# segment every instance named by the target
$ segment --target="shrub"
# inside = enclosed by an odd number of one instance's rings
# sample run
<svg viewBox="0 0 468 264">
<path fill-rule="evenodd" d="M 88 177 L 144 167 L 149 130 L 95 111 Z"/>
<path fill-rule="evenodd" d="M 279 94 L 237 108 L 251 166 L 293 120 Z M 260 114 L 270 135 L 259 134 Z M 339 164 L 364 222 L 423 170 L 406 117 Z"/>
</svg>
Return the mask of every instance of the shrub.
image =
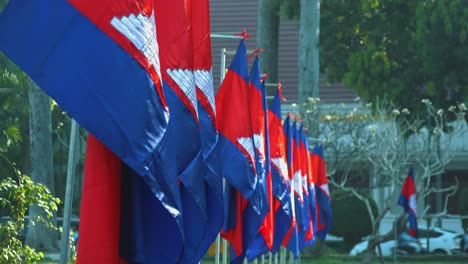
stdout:
<svg viewBox="0 0 468 264">
<path fill-rule="evenodd" d="M 333 224 L 331 228 L 330 233 L 334 235 L 343 237 L 346 249 L 349 249 L 364 237 L 370 235 L 372 231 L 372 226 L 367 208 L 364 202 L 360 200 L 350 193 L 343 191 L 336 191 L 331 195 L 332 199 L 331 203 Z M 366 196 L 370 203 L 375 216 L 377 214 L 378 210 L 374 200 L 370 196 Z"/>
<path fill-rule="evenodd" d="M 6 209 L 9 213 L 9 218 L 4 222 L 0 223 L 0 263 L 23 264 L 35 263 L 43 258 L 43 254 L 28 246 L 23 244 L 21 237 L 25 229 L 25 216 L 28 209 L 31 205 L 36 204 L 46 212 L 47 219 L 41 218 L 31 219 L 34 223 L 41 222 L 52 228 L 56 228 L 48 220 L 57 209 L 59 199 L 54 197 L 47 188 L 42 184 L 34 183 L 28 176 L 18 173 L 18 181 L 8 177 L 0 182 L 0 206 Z"/>
<path fill-rule="evenodd" d="M 466 188 L 461 190 L 459 195 L 458 198 L 458 213 L 462 215 L 468 215 L 468 188 L 467 190 Z M 464 219 L 462 219 L 462 223 L 464 231 L 465 230 L 467 230 L 468 226 L 468 219 L 466 218 Z"/>
</svg>

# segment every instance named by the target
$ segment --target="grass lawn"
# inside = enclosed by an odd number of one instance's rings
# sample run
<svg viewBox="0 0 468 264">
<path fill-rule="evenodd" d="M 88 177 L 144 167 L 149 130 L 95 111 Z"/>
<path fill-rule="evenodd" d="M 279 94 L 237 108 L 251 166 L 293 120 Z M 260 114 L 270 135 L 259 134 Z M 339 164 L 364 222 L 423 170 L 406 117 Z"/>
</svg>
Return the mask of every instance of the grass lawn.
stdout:
<svg viewBox="0 0 468 264">
<path fill-rule="evenodd" d="M 384 258 L 384 263 L 399 263 L 422 264 L 468 264 L 468 255 L 462 256 L 458 255 L 458 256 L 430 255 L 423 255 L 421 256 L 401 257 L 397 257 L 396 262 L 394 262 L 393 258 Z M 326 256 L 314 258 L 310 257 L 303 257 L 301 260 L 301 264 L 359 264 L 361 260 L 361 257 L 352 257 L 345 255 L 336 255 L 332 256 Z M 60 262 L 56 261 L 45 260 L 38 263 L 42 264 L 57 264 Z M 201 264 L 214 264 L 214 259 L 206 259 L 201 262 Z M 373 263 L 380 263 L 377 258 Z M 257 264 L 262 264 L 260 260 Z M 268 260 L 264 262 L 268 264 Z M 223 259 L 220 259 L 221 264 Z M 254 263 L 253 261 L 248 263 Z"/>
<path fill-rule="evenodd" d="M 425 264 L 445 264 L 449 263 L 454 264 L 468 264 L 468 255 L 464 256 L 447 256 L 427 255 L 424 256 L 402 257 L 397 257 L 395 264 L 396 263 Z M 338 255 L 334 256 L 326 256 L 314 258 L 310 257 L 303 257 L 301 260 L 301 264 L 359 264 L 361 260 L 361 257 L 352 257 L 345 255 Z M 202 264 L 213 264 L 214 260 L 211 259 L 202 261 Z M 392 258 L 384 258 L 384 263 L 394 263 Z M 377 258 L 373 263 L 381 263 Z M 261 264 L 261 261 L 258 261 L 258 264 Z M 268 264 L 268 260 L 264 262 Z M 248 263 L 254 263 L 253 261 Z M 219 261 L 222 263 L 222 260 Z M 288 261 L 285 263 L 289 263 Z"/>
</svg>

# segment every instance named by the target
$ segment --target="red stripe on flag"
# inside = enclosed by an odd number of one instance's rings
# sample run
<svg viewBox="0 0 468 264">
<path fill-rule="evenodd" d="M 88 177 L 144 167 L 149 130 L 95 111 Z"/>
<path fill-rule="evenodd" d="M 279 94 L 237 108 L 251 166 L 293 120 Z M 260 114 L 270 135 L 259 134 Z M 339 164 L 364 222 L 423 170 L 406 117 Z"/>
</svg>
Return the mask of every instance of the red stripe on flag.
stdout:
<svg viewBox="0 0 468 264">
<path fill-rule="evenodd" d="M 119 256 L 120 205 L 121 161 L 109 150 L 93 136 L 90 133 L 88 137 L 84 173 L 84 184 L 82 194 L 80 217 L 77 263 L 81 264 L 94 263 L 117 263 L 121 264 L 128 263 Z"/>
</svg>

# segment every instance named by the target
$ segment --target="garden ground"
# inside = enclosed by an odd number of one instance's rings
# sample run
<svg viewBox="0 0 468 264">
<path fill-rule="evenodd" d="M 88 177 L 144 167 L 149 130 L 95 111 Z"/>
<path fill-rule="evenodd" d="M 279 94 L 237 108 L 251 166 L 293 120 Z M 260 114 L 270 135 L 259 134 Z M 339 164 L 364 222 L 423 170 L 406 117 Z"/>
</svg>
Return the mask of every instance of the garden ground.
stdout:
<svg viewBox="0 0 468 264">
<path fill-rule="evenodd" d="M 440 264 L 444 263 L 459 264 L 464 264 L 468 263 L 468 255 L 457 255 L 453 256 L 439 255 L 422 255 L 424 256 L 397 257 L 395 262 L 393 258 L 384 258 L 384 263 L 400 263 L 421 264 Z M 333 255 L 335 256 L 311 257 L 303 257 L 301 260 L 301 264 L 356 264 L 360 263 L 362 257 L 352 257 L 345 255 Z M 214 259 L 210 258 L 206 258 L 200 263 L 205 264 L 214 264 Z M 41 264 L 57 264 L 60 262 L 56 261 L 45 260 L 39 263 Z M 380 263 L 379 259 L 375 259 L 374 263 Z M 268 263 L 267 261 L 264 262 Z"/>
</svg>

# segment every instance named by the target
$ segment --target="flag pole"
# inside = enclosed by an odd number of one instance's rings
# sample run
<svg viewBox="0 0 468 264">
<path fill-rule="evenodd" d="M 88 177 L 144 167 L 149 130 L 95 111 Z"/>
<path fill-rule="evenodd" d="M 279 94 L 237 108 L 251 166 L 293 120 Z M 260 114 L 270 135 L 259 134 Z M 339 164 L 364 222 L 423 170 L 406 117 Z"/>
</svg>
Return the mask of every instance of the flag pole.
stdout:
<svg viewBox="0 0 468 264">
<path fill-rule="evenodd" d="M 78 133 L 78 127 L 76 121 L 72 119 L 70 134 L 69 153 L 68 158 L 66 187 L 63 216 L 62 231 L 61 241 L 60 260 L 60 264 L 66 264 L 68 259 L 69 248 L 70 226 L 71 211 L 72 207 L 73 189 L 75 173 L 76 161 L 76 144 Z"/>
<path fill-rule="evenodd" d="M 308 137 L 307 139 L 311 141 L 323 142 L 324 140 L 324 138 L 318 138 Z"/>
<path fill-rule="evenodd" d="M 292 251 L 291 250 L 289 260 L 289 264 L 294 264 L 294 256 Z"/>
<path fill-rule="evenodd" d="M 221 52 L 220 71 L 220 86 L 225 77 L 226 61 L 225 62 L 226 56 L 226 48 L 222 48 Z M 224 238 L 222 241 L 223 263 L 223 264 L 227 264 L 227 242 Z M 225 180 L 223 177 L 223 194 L 225 191 Z M 221 239 L 219 233 L 217 239 L 218 241 Z M 218 264 L 219 262 L 219 255 L 218 257 Z M 218 243 L 218 248 L 219 246 L 219 241 Z"/>
<path fill-rule="evenodd" d="M 211 33 L 210 36 L 211 38 L 220 39 L 242 39 L 243 37 L 244 36 L 231 35 L 234 33 L 229 34 L 221 33 Z"/>
<path fill-rule="evenodd" d="M 281 246 L 280 253 L 281 251 L 280 258 L 280 264 L 285 264 L 286 262 L 286 255 L 287 253 L 286 248 L 282 247 Z"/>
</svg>

